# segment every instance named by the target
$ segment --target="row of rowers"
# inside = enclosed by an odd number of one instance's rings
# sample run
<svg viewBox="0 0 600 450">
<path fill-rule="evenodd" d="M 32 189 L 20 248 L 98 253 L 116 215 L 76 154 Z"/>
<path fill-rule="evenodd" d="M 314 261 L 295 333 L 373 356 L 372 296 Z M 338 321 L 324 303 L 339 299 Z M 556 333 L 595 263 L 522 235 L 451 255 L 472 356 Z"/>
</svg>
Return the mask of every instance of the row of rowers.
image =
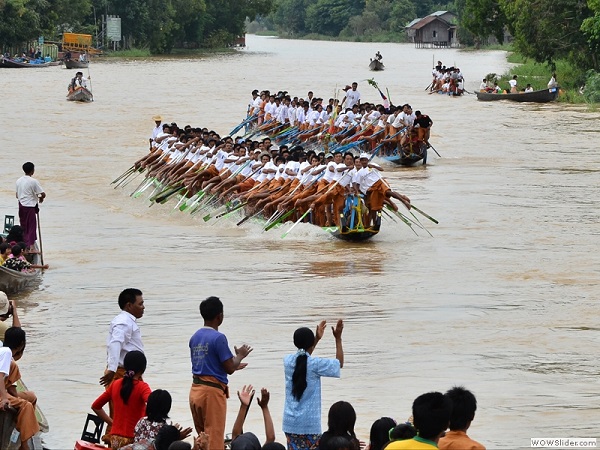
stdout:
<svg viewBox="0 0 600 450">
<path fill-rule="evenodd" d="M 253 99 L 248 106 L 248 117 L 255 117 L 256 122 L 259 126 L 270 123 L 272 128 L 279 124 L 306 129 L 325 124 L 331 124 L 331 119 L 334 119 L 333 126 L 340 128 L 344 128 L 355 125 L 366 125 L 388 110 L 382 105 L 365 102 L 361 103 L 360 94 L 356 89 L 356 83 L 353 83 L 352 89 L 348 86 L 346 94 L 340 103 L 339 99 L 330 98 L 326 104 L 323 98 L 312 97 L 311 91 L 306 100 L 288 95 L 284 92 L 276 96 L 264 92 L 259 96 L 256 90 L 252 93 Z"/>
<path fill-rule="evenodd" d="M 277 210 L 295 209 L 295 214 L 302 215 L 309 207 L 313 212 L 313 223 L 323 226 L 338 224 L 347 194 L 366 194 L 366 205 L 369 209 L 366 226 L 386 204 L 397 210 L 391 199 L 396 198 L 410 208 L 410 200 L 405 196 L 393 191 L 380 175 L 381 167 L 371 162 L 370 155 L 364 153 L 357 157 L 350 153 L 319 156 L 314 151 L 304 152 L 303 147 L 297 146 L 289 150 L 284 146 L 280 148 L 273 146 L 268 138 L 257 144 L 244 142 L 235 143 L 231 137 L 226 137 L 222 142 L 211 139 L 205 143 L 198 137 L 181 137 L 178 143 L 171 145 L 158 145 L 156 149 L 135 163 L 135 167 L 148 169 L 148 176 L 157 178 L 164 185 L 181 186 L 186 196 L 190 197 L 201 191 L 229 200 L 236 198 L 245 203 L 248 214 L 262 212 L 267 218 Z M 156 142 L 166 142 L 158 136 Z"/>
</svg>

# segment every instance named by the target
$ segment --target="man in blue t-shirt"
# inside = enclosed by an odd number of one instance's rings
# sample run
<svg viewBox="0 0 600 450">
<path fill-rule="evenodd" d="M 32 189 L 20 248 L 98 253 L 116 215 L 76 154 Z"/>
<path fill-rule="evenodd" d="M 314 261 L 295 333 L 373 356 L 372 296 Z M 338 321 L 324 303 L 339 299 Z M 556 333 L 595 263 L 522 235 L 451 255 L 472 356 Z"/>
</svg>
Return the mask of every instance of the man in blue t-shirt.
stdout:
<svg viewBox="0 0 600 450">
<path fill-rule="evenodd" d="M 224 448 L 224 443 L 226 412 L 226 402 L 229 395 L 227 375 L 246 367 L 247 363 L 241 362 L 252 350 L 251 346 L 244 344 L 240 348 L 234 347 L 235 357 L 230 351 L 226 336 L 218 331 L 218 327 L 223 323 L 223 305 L 218 297 L 211 296 L 200 303 L 200 312 L 204 320 L 204 326 L 197 331 L 191 338 L 189 343 L 192 367 L 193 379 L 189 397 L 190 407 L 197 433 L 204 432 L 209 435 L 209 446 L 211 450 Z"/>
</svg>

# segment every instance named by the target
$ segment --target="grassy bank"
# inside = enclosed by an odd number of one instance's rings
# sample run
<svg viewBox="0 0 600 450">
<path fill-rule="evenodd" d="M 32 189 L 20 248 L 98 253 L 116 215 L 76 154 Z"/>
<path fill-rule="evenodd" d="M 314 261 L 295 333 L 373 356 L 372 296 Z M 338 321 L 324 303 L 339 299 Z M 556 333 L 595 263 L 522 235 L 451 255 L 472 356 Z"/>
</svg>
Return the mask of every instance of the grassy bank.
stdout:
<svg viewBox="0 0 600 450">
<path fill-rule="evenodd" d="M 119 58 L 130 59 L 155 57 L 159 58 L 178 57 L 198 57 L 209 54 L 222 53 L 232 53 L 236 51 L 235 49 L 226 47 L 224 48 L 218 48 L 210 49 L 206 48 L 198 49 L 173 49 L 170 54 L 156 55 L 152 54 L 149 49 L 136 49 L 113 51 L 107 51 L 101 56 L 109 58 Z"/>
<path fill-rule="evenodd" d="M 545 89 L 552 75 L 553 71 L 549 65 L 537 63 L 529 59 L 524 58 L 519 53 L 511 53 L 508 57 L 508 62 L 516 64 L 511 70 L 501 75 L 496 75 L 497 80 L 500 87 L 508 91 L 510 89 L 508 81 L 516 74 L 518 77 L 518 83 L 519 89 L 524 89 L 528 83 L 536 90 Z M 558 101 L 569 103 L 587 103 L 583 96 L 579 91 L 581 86 L 585 84 L 586 74 L 566 61 L 560 59 L 556 64 L 555 72 L 557 81 L 561 87 L 561 94 Z"/>
</svg>

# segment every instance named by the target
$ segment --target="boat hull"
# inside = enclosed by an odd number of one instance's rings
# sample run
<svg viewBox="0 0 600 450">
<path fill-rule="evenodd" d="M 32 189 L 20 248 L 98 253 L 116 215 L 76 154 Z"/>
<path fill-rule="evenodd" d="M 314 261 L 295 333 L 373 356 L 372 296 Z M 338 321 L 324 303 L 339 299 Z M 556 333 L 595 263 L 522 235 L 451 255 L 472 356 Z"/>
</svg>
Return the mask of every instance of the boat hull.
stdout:
<svg viewBox="0 0 600 450">
<path fill-rule="evenodd" d="M 79 88 L 74 91 L 69 92 L 67 95 L 67 101 L 87 102 L 91 102 L 93 101 L 93 97 L 92 93 L 88 90 L 84 88 Z"/>
<path fill-rule="evenodd" d="M 37 68 L 48 67 L 53 64 L 49 62 L 39 63 L 26 63 L 13 60 L 2 57 L 0 59 L 0 68 Z"/>
<path fill-rule="evenodd" d="M 382 158 L 392 163 L 404 166 L 412 166 L 416 165 L 420 162 L 425 165 L 427 161 L 427 147 L 425 143 L 420 143 L 420 148 L 416 151 L 410 153 L 400 152 L 398 154 L 387 156 L 382 156 Z"/>
<path fill-rule="evenodd" d="M 559 92 L 559 87 L 546 89 L 525 93 L 516 93 L 498 94 L 483 92 L 476 92 L 477 98 L 480 101 L 493 101 L 506 100 L 518 102 L 547 103 L 557 99 Z"/>
<path fill-rule="evenodd" d="M 0 266 L 0 291 L 3 291 L 8 294 L 13 294 L 28 289 L 33 288 L 39 284 L 41 277 L 41 271 L 38 269 L 32 272 L 20 272 Z M 33 264 L 40 264 L 40 259 L 38 254 L 35 254 L 32 260 Z"/>
<path fill-rule="evenodd" d="M 66 69 L 75 69 L 88 68 L 89 66 L 89 61 L 68 60 L 65 60 L 64 63 Z"/>
<path fill-rule="evenodd" d="M 345 228 L 341 229 L 338 227 L 327 227 L 323 229 L 336 238 L 341 240 L 353 242 L 360 242 L 365 241 L 369 239 L 378 234 L 380 228 L 356 229 L 351 229 Z"/>
<path fill-rule="evenodd" d="M 385 68 L 384 64 L 381 62 L 377 60 L 371 60 L 370 64 L 369 65 L 369 69 L 372 71 L 383 71 Z"/>
</svg>

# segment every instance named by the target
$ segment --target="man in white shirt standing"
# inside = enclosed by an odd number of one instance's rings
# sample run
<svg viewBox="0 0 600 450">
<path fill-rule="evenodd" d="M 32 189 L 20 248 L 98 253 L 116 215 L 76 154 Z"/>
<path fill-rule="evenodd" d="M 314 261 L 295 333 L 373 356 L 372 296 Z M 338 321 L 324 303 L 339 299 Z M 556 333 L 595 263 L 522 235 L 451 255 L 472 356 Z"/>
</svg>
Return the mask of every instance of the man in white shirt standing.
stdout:
<svg viewBox="0 0 600 450">
<path fill-rule="evenodd" d="M 32 162 L 26 162 L 22 167 L 25 175 L 19 178 L 16 183 L 16 195 L 19 205 L 19 216 L 20 224 L 23 229 L 24 240 L 28 247 L 32 247 L 37 239 L 37 215 L 39 211 L 38 202 L 41 203 L 45 200 L 46 195 L 38 180 L 33 178 L 35 167 Z"/>
<path fill-rule="evenodd" d="M 144 301 L 142 292 L 138 289 L 132 288 L 128 288 L 121 292 L 118 299 L 118 304 L 122 311 L 111 321 L 107 343 L 107 369 L 103 377 L 100 378 L 100 384 L 107 386 L 115 379 L 122 378 L 124 373 L 123 364 L 124 357 L 128 352 L 136 350 L 144 352 L 140 329 L 137 323 L 137 319 L 141 318 L 144 313 Z"/>
<path fill-rule="evenodd" d="M 343 105 L 345 99 L 346 102 L 346 107 L 348 108 L 352 108 L 356 103 L 356 105 L 360 105 L 360 93 L 357 89 L 357 82 L 353 82 L 352 84 L 352 88 L 346 92 L 346 96 L 342 102 Z"/>
<path fill-rule="evenodd" d="M 108 388 L 112 382 L 124 377 L 125 372 L 123 363 L 127 353 L 135 350 L 144 352 L 140 329 L 136 320 L 142 317 L 145 309 L 143 295 L 139 289 L 133 288 L 127 288 L 121 292 L 118 298 L 118 302 L 119 306 L 122 311 L 111 321 L 107 342 L 107 367 L 104 374 L 99 380 L 100 384 Z M 109 416 L 113 418 L 113 410 L 111 402 Z M 110 425 L 106 431 L 106 436 L 110 434 Z"/>
<path fill-rule="evenodd" d="M 153 129 L 151 137 L 149 140 L 150 144 L 150 150 L 152 150 L 152 145 L 157 136 L 162 133 L 163 129 L 162 118 L 160 115 L 154 115 L 153 119 L 155 123 L 155 127 Z"/>
</svg>

